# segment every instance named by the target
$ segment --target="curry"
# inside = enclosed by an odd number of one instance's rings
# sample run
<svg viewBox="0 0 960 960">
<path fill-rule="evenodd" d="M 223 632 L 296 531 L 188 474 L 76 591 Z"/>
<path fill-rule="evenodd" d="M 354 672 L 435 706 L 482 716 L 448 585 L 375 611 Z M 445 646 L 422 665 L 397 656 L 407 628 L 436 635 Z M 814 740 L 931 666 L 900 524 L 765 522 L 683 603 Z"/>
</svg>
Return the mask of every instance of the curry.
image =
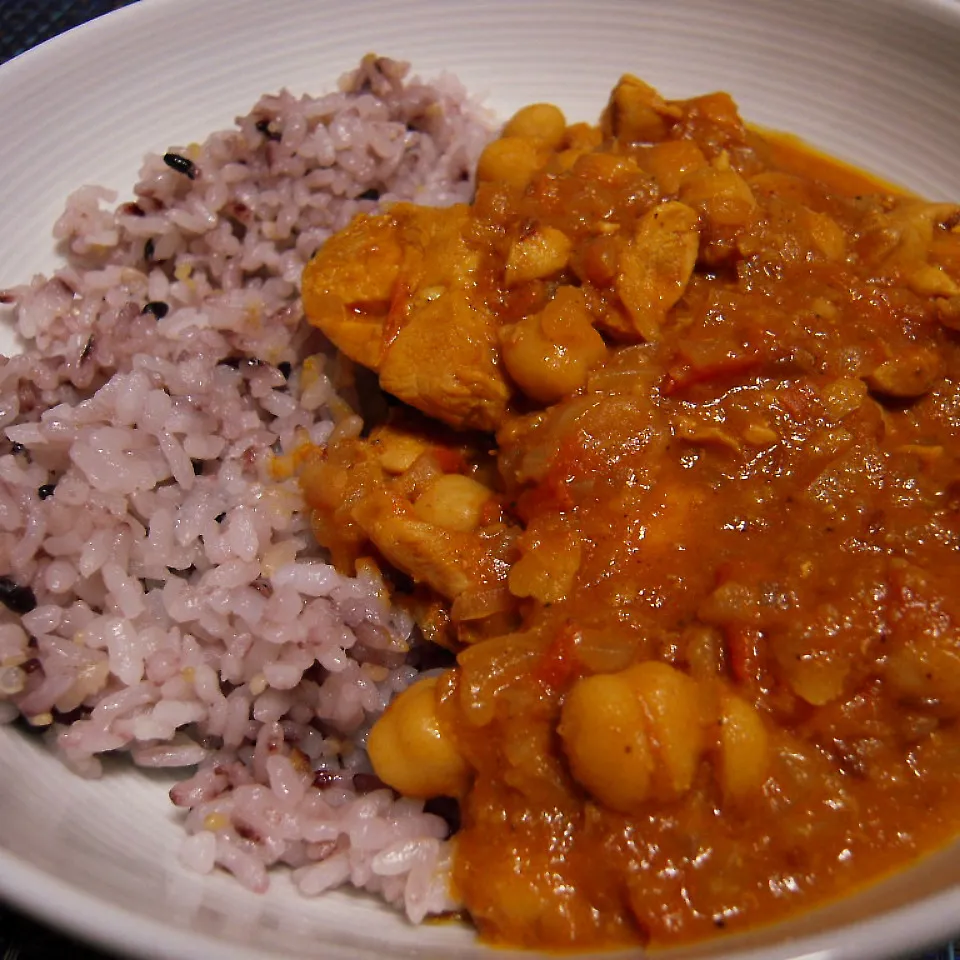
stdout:
<svg viewBox="0 0 960 960">
<path fill-rule="evenodd" d="M 679 943 L 767 923 L 851 891 L 949 841 L 960 829 L 960 340 L 960 207 L 912 198 L 782 141 L 747 129 L 724 93 L 671 102 L 629 75 L 616 86 L 599 125 L 569 124 L 557 108 L 541 104 L 520 111 L 481 157 L 475 202 L 441 210 L 398 204 L 382 215 L 359 218 L 324 246 L 304 272 L 307 317 L 351 360 L 376 372 L 392 411 L 367 434 L 302 453 L 302 481 L 317 535 L 343 570 L 375 561 L 430 640 L 456 658 L 399 696 L 370 733 L 369 752 L 379 777 L 405 795 L 457 798 L 461 812 L 454 871 L 457 893 L 483 936 L 496 943 L 556 948 Z"/>
</svg>

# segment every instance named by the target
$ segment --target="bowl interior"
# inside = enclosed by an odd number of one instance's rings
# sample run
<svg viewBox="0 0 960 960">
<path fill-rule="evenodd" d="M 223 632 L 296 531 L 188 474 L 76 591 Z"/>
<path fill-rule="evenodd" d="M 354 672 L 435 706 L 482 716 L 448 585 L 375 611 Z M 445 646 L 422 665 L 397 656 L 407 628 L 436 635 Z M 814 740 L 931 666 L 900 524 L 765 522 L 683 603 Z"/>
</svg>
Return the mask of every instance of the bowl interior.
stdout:
<svg viewBox="0 0 960 960">
<path fill-rule="evenodd" d="M 960 7 L 943 0 L 685 0 L 478 0 L 474 3 L 305 0 L 145 0 L 30 52 L 0 69 L 0 126 L 5 132 L 5 175 L 0 181 L 0 205 L 7 223 L 0 237 L 0 289 L 57 262 L 49 232 L 70 189 L 92 181 L 129 192 L 144 153 L 201 138 L 249 109 L 261 93 L 281 88 L 319 93 L 369 50 L 410 61 L 422 76 L 453 72 L 502 117 L 527 101 L 557 101 L 573 119 L 595 119 L 620 72 L 634 72 L 675 98 L 722 88 L 732 93 L 749 121 L 794 132 L 815 144 L 931 198 L 955 196 L 960 178 L 960 58 Z M 259 898 L 222 876 L 202 878 L 183 871 L 177 860 L 179 821 L 165 794 L 173 780 L 115 765 L 102 781 L 79 781 L 48 755 L 37 737 L 2 727 L 0 741 L 0 892 L 53 921 L 135 955 L 166 957 L 477 957 L 489 954 L 456 924 L 430 924 L 417 929 L 365 897 L 339 894 L 314 900 L 299 899 L 282 876 Z M 788 924 L 670 954 L 681 959 L 895 956 L 960 930 L 960 859 L 947 850 L 884 884 Z M 17 350 L 12 332 L 4 326 L 0 347 Z"/>
</svg>

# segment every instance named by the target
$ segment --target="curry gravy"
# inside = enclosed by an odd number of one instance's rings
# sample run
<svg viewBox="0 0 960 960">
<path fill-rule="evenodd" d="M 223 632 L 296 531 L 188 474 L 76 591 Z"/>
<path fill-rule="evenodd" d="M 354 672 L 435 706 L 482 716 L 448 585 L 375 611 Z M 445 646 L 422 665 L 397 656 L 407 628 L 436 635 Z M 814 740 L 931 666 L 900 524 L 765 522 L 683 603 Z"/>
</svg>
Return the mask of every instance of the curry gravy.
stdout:
<svg viewBox="0 0 960 960">
<path fill-rule="evenodd" d="M 960 828 L 960 348 L 960 213 L 955 205 L 925 203 L 779 135 L 748 132 L 725 94 L 670 102 L 634 78 L 623 78 L 598 126 L 568 125 L 548 110 L 518 115 L 481 161 L 475 203 L 444 212 L 400 205 L 380 217 L 361 219 L 326 245 L 303 278 L 306 313 L 350 358 L 371 368 L 408 412 L 324 453 L 304 454 L 303 482 L 317 534 L 345 570 L 362 560 L 397 573 L 395 600 L 410 605 L 427 637 L 456 654 L 456 665 L 388 710 L 370 738 L 379 776 L 410 796 L 456 795 L 463 822 L 455 841 L 455 889 L 484 939 L 529 947 L 667 946 L 766 924 L 847 893 L 950 841 Z"/>
</svg>

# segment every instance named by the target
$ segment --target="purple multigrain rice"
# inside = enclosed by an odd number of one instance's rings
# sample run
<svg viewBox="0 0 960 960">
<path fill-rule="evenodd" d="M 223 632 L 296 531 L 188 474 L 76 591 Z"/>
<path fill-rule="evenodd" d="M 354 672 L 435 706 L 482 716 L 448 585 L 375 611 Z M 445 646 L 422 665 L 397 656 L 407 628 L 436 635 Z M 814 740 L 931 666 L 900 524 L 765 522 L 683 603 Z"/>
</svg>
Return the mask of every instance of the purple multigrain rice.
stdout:
<svg viewBox="0 0 960 960">
<path fill-rule="evenodd" d="M 28 347 L 22 355 L 0 359 L 0 427 L 8 453 L 0 455 L 0 694 L 0 722 L 22 715 L 77 773 L 96 776 L 103 752 L 123 751 L 142 767 L 189 769 L 169 793 L 185 814 L 184 865 L 203 872 L 223 867 L 254 891 L 266 888 L 269 868 L 285 867 L 308 896 L 344 883 L 376 892 L 415 919 L 449 908 L 447 822 L 416 801 L 397 797 L 373 776 L 364 749 L 367 730 L 392 696 L 418 676 L 410 617 L 388 605 L 376 574 L 340 577 L 315 545 L 294 478 L 276 480 L 271 463 L 303 443 L 361 431 L 362 422 L 336 393 L 328 369 L 329 346 L 303 320 L 297 285 L 304 264 L 329 236 L 356 215 L 397 199 L 444 203 L 468 200 L 472 170 L 489 131 L 456 82 L 409 83 L 400 64 L 368 57 L 337 91 L 321 98 L 267 95 L 231 130 L 212 135 L 204 144 L 146 157 L 133 199 L 116 206 L 111 192 L 88 186 L 74 192 L 54 230 L 70 259 L 56 275 L 1 293 Z"/>
</svg>

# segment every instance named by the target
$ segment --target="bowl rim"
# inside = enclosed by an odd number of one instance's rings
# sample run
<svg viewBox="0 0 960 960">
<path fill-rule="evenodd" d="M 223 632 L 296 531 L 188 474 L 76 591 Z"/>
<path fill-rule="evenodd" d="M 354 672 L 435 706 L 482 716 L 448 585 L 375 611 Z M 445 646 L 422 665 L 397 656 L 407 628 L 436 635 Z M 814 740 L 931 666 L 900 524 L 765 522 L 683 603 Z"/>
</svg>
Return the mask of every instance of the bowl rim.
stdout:
<svg viewBox="0 0 960 960">
<path fill-rule="evenodd" d="M 146 960 L 275 960 L 276 954 L 218 938 L 199 931 L 179 929 L 100 898 L 28 862 L 6 850 L 0 849 L 0 895 L 27 914 L 114 952 L 121 949 Z M 717 956 L 723 960 L 865 960 L 864 944 L 859 935 L 869 932 L 869 957 L 918 957 L 924 949 L 946 942 L 960 930 L 960 885 L 917 901 L 829 931 L 797 936 L 779 943 L 748 947 Z M 352 947 L 326 944 L 323 956 L 347 958 L 358 955 Z M 636 955 L 636 951 L 605 951 L 601 953 L 570 954 L 574 957 L 614 959 Z M 666 960 L 684 947 L 657 951 Z M 524 956 L 557 956 L 532 950 Z"/>
<path fill-rule="evenodd" d="M 276 960 L 275 954 L 234 941 L 224 940 L 198 930 L 185 930 L 103 899 L 0 847 L 0 897 L 25 913 L 114 953 L 119 950 L 151 960 Z M 722 955 L 723 960 L 861 960 L 865 946 L 858 935 L 869 932 L 871 956 L 907 956 L 960 934 L 960 884 L 902 906 L 834 928 L 829 932 L 804 934 L 774 945 L 747 946 Z M 31 73 L 96 36 L 107 40 L 154 16 L 162 16 L 194 0 L 141 0 L 98 16 L 22 52 L 0 65 L 5 80 L 14 84 L 19 72 Z M 932 17 L 960 35 L 960 0 L 873 0 L 889 7 Z M 354 957 L 353 947 L 324 946 L 324 956 Z M 660 951 L 667 960 L 675 949 Z M 603 957 L 616 957 L 619 953 L 606 951 Z M 547 6 L 550 0 L 532 0 Z M 532 950 L 527 956 L 544 955 Z"/>
</svg>

